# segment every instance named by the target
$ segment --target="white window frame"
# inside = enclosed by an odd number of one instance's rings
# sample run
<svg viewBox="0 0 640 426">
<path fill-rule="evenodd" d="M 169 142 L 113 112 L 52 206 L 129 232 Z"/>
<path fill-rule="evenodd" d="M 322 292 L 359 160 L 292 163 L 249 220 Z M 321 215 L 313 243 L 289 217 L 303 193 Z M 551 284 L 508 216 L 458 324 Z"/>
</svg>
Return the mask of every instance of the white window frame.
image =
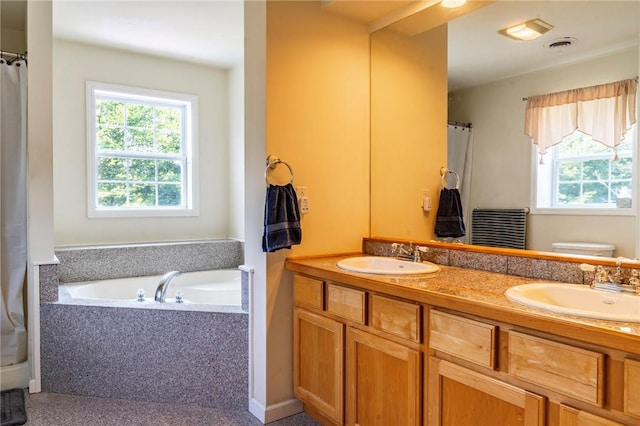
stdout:
<svg viewBox="0 0 640 426">
<path fill-rule="evenodd" d="M 637 123 L 631 131 L 632 139 L 632 169 L 634 172 L 632 175 L 632 206 L 628 208 L 607 207 L 603 208 L 586 206 L 582 207 L 538 207 L 538 194 L 539 184 L 549 187 L 554 183 L 552 176 L 553 172 L 543 173 L 539 172 L 541 167 L 548 168 L 552 167 L 553 160 L 550 157 L 549 153 L 544 156 L 544 165 L 540 165 L 540 157 L 535 145 L 532 145 L 531 154 L 532 161 L 531 174 L 531 187 L 530 214 L 564 215 L 612 216 L 634 216 L 638 210 L 639 196 L 638 183 L 640 178 L 636 172 L 638 169 L 638 153 L 640 152 L 638 144 L 638 125 Z M 611 155 L 614 156 L 613 149 Z"/>
<path fill-rule="evenodd" d="M 198 151 L 198 96 L 186 94 L 113 84 L 91 81 L 86 81 L 87 137 L 87 213 L 89 218 L 118 218 L 199 216 Z M 127 101 L 139 101 L 153 103 L 171 104 L 185 107 L 185 115 L 183 123 L 183 148 L 185 159 L 183 175 L 183 186 L 182 190 L 183 206 L 177 207 L 98 207 L 97 178 L 96 125 L 96 98 L 101 95 L 105 95 Z"/>
</svg>

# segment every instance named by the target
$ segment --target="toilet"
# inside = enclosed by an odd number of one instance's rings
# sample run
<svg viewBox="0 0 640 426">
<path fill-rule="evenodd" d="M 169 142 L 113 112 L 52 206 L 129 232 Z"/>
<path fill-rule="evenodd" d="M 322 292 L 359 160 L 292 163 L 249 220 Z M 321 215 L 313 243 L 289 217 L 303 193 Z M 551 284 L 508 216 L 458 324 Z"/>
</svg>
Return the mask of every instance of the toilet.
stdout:
<svg viewBox="0 0 640 426">
<path fill-rule="evenodd" d="M 585 255 L 590 256 L 613 257 L 615 246 L 611 244 L 601 243 L 575 242 L 556 242 L 552 244 L 552 251 L 558 253 Z"/>
</svg>

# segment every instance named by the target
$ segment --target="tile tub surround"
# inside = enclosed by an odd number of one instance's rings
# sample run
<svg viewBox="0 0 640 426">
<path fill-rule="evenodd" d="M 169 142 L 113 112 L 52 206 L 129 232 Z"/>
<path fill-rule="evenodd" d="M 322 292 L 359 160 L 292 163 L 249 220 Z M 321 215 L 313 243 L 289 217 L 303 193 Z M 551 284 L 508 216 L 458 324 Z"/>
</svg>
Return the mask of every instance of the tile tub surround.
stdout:
<svg viewBox="0 0 640 426">
<path fill-rule="evenodd" d="M 46 265 L 40 265 L 38 275 L 39 275 L 40 303 L 53 302 L 58 301 L 58 272 L 59 264 L 48 264 Z"/>
<path fill-rule="evenodd" d="M 41 302 L 56 302 L 58 298 L 58 282 L 66 283 L 141 276 L 160 275 L 172 270 L 179 270 L 183 272 L 235 268 L 244 262 L 244 245 L 241 241 L 224 239 L 192 242 L 155 243 L 61 248 L 56 249 L 55 254 L 59 261 L 59 265 L 51 265 L 40 273 L 40 294 Z"/>
<path fill-rule="evenodd" d="M 229 409 L 246 409 L 248 382 L 248 317 L 247 313 L 208 312 L 126 308 L 45 303 L 41 305 L 41 322 L 42 326 L 41 349 L 42 388 L 44 392 L 196 405 Z"/>
<path fill-rule="evenodd" d="M 189 272 L 205 270 L 235 268 L 243 263 L 243 243 L 236 240 L 223 239 L 217 240 L 186 242 L 137 244 L 59 248 L 54 251 L 60 262 L 59 269 L 59 282 L 73 282 L 163 274 L 172 270 L 178 270 L 182 272 Z"/>
</svg>

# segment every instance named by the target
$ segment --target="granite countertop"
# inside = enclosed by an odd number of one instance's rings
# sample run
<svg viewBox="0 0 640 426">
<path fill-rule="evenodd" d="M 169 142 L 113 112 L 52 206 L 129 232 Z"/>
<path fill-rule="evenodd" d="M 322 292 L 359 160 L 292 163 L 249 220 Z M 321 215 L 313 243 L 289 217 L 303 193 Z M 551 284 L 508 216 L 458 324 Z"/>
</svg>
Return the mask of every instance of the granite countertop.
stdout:
<svg viewBox="0 0 640 426">
<path fill-rule="evenodd" d="M 423 303 L 468 313 L 492 319 L 564 336 L 640 354 L 640 323 L 608 321 L 558 314 L 540 309 L 528 307 L 509 300 L 504 293 L 508 288 L 516 285 L 537 282 L 542 280 L 464 268 L 440 265 L 441 271 L 427 275 L 375 275 L 345 271 L 335 265 L 339 260 L 356 254 L 286 259 L 286 269 L 349 285 L 355 286 L 369 290 L 382 292 Z"/>
</svg>

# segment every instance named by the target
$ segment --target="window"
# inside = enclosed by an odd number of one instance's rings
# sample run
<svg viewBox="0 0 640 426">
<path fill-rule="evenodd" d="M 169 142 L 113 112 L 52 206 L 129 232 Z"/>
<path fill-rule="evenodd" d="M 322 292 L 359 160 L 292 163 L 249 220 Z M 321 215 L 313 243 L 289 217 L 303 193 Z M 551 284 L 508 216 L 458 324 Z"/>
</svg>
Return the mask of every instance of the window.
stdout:
<svg viewBox="0 0 640 426">
<path fill-rule="evenodd" d="M 596 210 L 607 211 L 625 214 L 632 212 L 632 196 L 634 192 L 634 154 L 636 143 L 635 126 L 626 133 L 624 141 L 616 148 L 617 160 L 612 149 L 592 139 L 580 131 L 575 131 L 549 150 L 549 154 L 544 156 L 544 164 L 536 164 L 535 170 L 536 176 L 536 199 L 534 205 L 539 209 L 553 209 L 557 210 L 580 209 L 591 214 Z"/>
<path fill-rule="evenodd" d="M 184 216 L 197 215 L 197 187 L 196 140 L 198 100 L 196 96 L 91 82 L 87 82 L 88 174 L 88 217 Z"/>
</svg>

